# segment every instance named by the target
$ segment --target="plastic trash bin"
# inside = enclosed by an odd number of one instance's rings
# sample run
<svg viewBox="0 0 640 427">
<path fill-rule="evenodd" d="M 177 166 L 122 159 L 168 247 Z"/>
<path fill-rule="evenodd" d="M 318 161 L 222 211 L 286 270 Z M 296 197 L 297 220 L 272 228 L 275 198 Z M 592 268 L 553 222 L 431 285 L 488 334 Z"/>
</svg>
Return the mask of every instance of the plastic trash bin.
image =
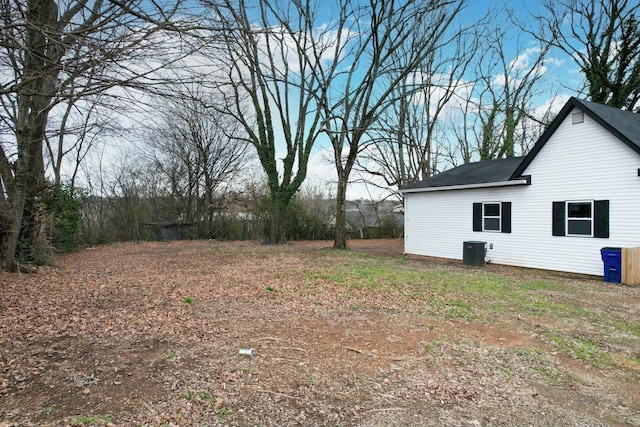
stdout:
<svg viewBox="0 0 640 427">
<path fill-rule="evenodd" d="M 621 283 L 622 252 L 621 248 L 609 247 L 601 248 L 601 256 L 604 268 L 604 281 L 612 283 Z"/>
<path fill-rule="evenodd" d="M 467 241 L 463 243 L 463 264 L 468 265 L 480 266 L 485 264 L 486 246 L 486 242 L 482 241 Z"/>
</svg>

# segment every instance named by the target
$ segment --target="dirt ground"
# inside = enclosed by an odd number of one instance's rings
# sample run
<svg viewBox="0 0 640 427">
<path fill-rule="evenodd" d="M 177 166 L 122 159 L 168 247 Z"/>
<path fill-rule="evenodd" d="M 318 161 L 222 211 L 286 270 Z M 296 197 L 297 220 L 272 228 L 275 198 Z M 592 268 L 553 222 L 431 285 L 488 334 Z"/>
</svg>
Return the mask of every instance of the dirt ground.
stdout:
<svg viewBox="0 0 640 427">
<path fill-rule="evenodd" d="M 640 289 L 604 283 L 600 279 L 497 266 L 471 268 L 454 261 L 402 256 L 402 240 L 352 241 L 350 253 L 329 250 L 330 242 L 301 242 L 274 247 L 250 243 L 199 241 L 160 243 L 128 243 L 92 248 L 57 258 L 54 266 L 40 268 L 36 274 L 0 274 L 0 426 L 193 426 L 640 426 Z M 356 263 L 399 266 L 412 272 L 482 274 L 515 283 L 530 278 L 561 283 L 565 291 L 543 291 L 544 304 L 568 305 L 619 326 L 604 336 L 593 323 L 541 314 L 491 311 L 475 319 L 424 312 L 425 295 L 437 299 L 443 296 L 429 289 L 417 296 L 339 283 L 322 273 Z M 560 341 L 550 341 L 548 332 L 580 337 L 614 355 L 605 362 L 589 363 L 589 359 L 565 350 Z"/>
</svg>

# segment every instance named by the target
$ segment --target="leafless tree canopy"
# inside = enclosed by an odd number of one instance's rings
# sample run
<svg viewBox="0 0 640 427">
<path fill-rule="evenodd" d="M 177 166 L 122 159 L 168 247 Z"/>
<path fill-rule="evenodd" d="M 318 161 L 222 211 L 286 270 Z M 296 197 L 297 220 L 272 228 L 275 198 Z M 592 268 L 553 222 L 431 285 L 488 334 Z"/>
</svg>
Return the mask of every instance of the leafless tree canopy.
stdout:
<svg viewBox="0 0 640 427">
<path fill-rule="evenodd" d="M 466 103 L 463 113 L 466 117 L 456 132 L 462 143 L 459 145 L 463 160 L 467 162 L 474 158 L 481 160 L 487 160 L 526 154 L 526 150 L 522 150 L 526 140 L 531 140 L 530 133 L 535 135 L 535 129 L 543 125 L 533 114 L 534 98 L 540 95 L 545 77 L 544 61 L 550 48 L 550 44 L 542 42 L 534 45 L 519 42 L 520 36 L 504 29 L 512 27 L 508 21 L 490 24 L 481 36 L 480 43 L 481 47 L 474 62 L 476 66 L 474 73 L 476 80 L 472 82 L 471 93 L 474 101 Z M 517 45 L 517 53 L 514 58 L 506 55 L 506 44 Z M 546 96 L 551 96 L 551 91 Z"/>
<path fill-rule="evenodd" d="M 248 160 L 247 150 L 248 145 L 242 142 L 244 132 L 238 123 L 208 107 L 213 102 L 210 95 L 196 88 L 187 95 L 173 97 L 158 105 L 156 123 L 152 125 L 147 136 L 147 155 L 151 158 L 153 170 L 157 171 L 162 180 L 167 183 L 168 194 L 180 201 L 181 206 L 180 213 L 182 218 L 170 218 L 191 222 L 204 222 L 203 228 L 208 234 L 215 215 L 224 203 L 224 194 L 231 181 Z"/>
<path fill-rule="evenodd" d="M 585 92 L 592 101 L 630 110 L 640 111 L 640 3 L 634 0 L 570 0 L 554 1 L 548 0 L 544 2 L 543 14 L 536 16 L 541 28 L 534 34 L 553 43 L 556 47 L 568 54 L 580 68 L 585 78 Z"/>
<path fill-rule="evenodd" d="M 393 100 L 389 107 L 383 111 L 375 125 L 371 127 L 367 133 L 369 144 L 357 161 L 357 168 L 370 175 L 382 178 L 386 187 L 398 188 L 429 177 L 438 171 L 444 155 L 443 142 L 447 140 L 446 132 L 450 129 L 445 124 L 451 120 L 451 112 L 461 101 L 461 97 L 467 90 L 469 85 L 464 79 L 478 50 L 480 39 L 475 25 L 471 28 L 453 28 L 446 44 L 448 49 L 435 49 L 428 54 L 418 68 L 394 89 Z"/>
</svg>

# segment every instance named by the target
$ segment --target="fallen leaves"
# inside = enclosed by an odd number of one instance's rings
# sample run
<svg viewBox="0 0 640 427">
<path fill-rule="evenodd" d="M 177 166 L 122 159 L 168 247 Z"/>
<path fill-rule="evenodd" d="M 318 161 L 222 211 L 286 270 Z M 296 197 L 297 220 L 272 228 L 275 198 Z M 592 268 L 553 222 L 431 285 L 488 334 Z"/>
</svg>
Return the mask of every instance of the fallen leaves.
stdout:
<svg viewBox="0 0 640 427">
<path fill-rule="evenodd" d="M 589 381 L 572 380 L 576 372 L 532 334 L 537 329 L 518 318 L 518 326 L 508 330 L 479 322 L 460 322 L 425 315 L 419 302 L 407 288 L 393 294 L 379 289 L 348 287 L 309 273 L 327 268 L 337 271 L 359 264 L 391 262 L 375 258 L 325 250 L 328 242 L 311 242 L 273 247 L 244 243 L 186 242 L 118 244 L 63 256 L 57 261 L 58 267 L 42 267 L 34 274 L 18 276 L 0 272 L 0 427 L 39 425 L 62 426 L 78 424 L 77 419 L 95 419 L 97 425 L 256 425 L 349 426 L 382 425 L 457 425 L 464 419 L 470 425 L 554 424 L 578 414 L 595 423 L 600 415 L 587 412 L 595 400 L 601 413 L 619 413 L 631 425 L 636 404 L 627 395 L 615 395 L 624 378 L 617 371 L 608 378 L 589 371 Z M 401 241 L 353 242 L 366 250 L 402 259 Z M 414 263 L 411 268 L 457 268 L 450 263 L 433 264 Z M 563 386 L 538 387 L 547 377 Z M 250 357 L 238 354 L 240 349 L 253 349 Z M 103 421 L 104 414 L 113 414 L 113 421 Z M 639 392 L 636 383 L 624 383 Z M 568 401 L 577 409 L 566 409 Z"/>
</svg>

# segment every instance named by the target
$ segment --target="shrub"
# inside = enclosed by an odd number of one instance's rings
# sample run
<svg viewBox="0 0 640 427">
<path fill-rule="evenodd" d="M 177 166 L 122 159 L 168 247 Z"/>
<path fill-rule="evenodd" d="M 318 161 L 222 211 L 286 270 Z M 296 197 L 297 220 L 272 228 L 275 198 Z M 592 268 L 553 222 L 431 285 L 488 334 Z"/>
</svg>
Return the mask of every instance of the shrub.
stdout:
<svg viewBox="0 0 640 427">
<path fill-rule="evenodd" d="M 49 216 L 50 227 L 49 230 L 51 241 L 55 248 L 63 252 L 70 252 L 74 250 L 76 246 L 76 237 L 82 217 L 82 207 L 79 197 L 79 191 L 68 186 L 51 185 L 42 193 L 42 201 L 45 213 Z"/>
</svg>

